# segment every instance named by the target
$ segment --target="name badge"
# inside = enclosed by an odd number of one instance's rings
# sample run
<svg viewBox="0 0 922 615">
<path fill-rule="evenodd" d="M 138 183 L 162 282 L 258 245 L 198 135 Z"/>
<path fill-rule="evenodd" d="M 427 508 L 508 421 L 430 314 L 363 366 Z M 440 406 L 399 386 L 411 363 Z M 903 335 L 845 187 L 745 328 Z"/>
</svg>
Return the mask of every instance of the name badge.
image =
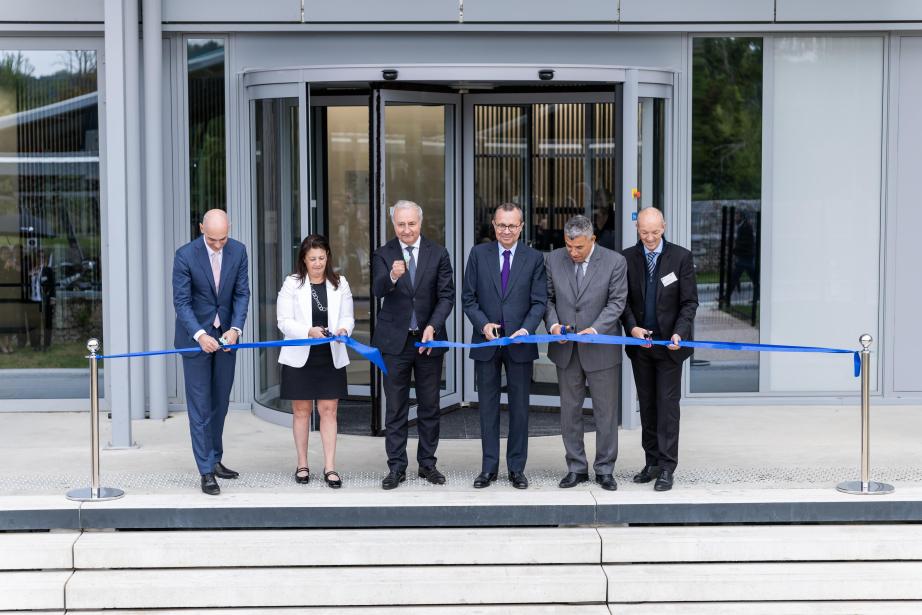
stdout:
<svg viewBox="0 0 922 615">
<path fill-rule="evenodd" d="M 677 281 L 677 277 L 674 272 L 670 272 L 669 274 L 661 278 L 661 282 L 665 288 L 666 287 L 673 283 Z"/>
</svg>

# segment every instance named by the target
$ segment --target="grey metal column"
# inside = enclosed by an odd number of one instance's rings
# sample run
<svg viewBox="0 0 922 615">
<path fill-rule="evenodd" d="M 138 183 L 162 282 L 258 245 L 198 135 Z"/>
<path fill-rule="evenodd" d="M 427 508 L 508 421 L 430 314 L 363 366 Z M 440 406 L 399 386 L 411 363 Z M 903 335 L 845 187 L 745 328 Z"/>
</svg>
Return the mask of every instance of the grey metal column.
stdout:
<svg viewBox="0 0 922 615">
<path fill-rule="evenodd" d="M 127 225 L 129 240 L 127 244 L 128 255 L 129 309 L 127 316 L 129 327 L 129 347 L 131 352 L 144 351 L 144 290 L 146 286 L 143 271 L 144 229 L 141 211 L 140 85 L 139 80 L 139 25 L 138 0 L 127 0 L 125 4 L 125 104 L 127 111 L 126 120 L 127 186 L 126 195 Z M 145 414 L 144 359 L 130 359 L 129 364 L 130 390 L 130 413 L 132 419 L 143 419 Z"/>
<path fill-rule="evenodd" d="M 167 328 L 165 281 L 165 255 L 162 138 L 162 100 L 161 96 L 162 68 L 161 29 L 162 9 L 160 0 L 143 0 L 144 113 L 145 163 L 146 262 L 148 299 L 147 304 L 147 341 L 151 348 L 167 348 L 166 332 Z M 162 355 L 147 358 L 147 370 L 149 397 L 149 415 L 151 419 L 166 419 L 168 414 L 166 360 Z"/>
<path fill-rule="evenodd" d="M 115 354 L 128 352 L 129 326 L 126 316 L 128 312 L 128 288 L 127 248 L 128 242 L 126 208 L 127 193 L 126 178 L 126 112 L 124 36 L 125 37 L 123 0 L 104 0 L 104 61 L 105 109 L 103 120 L 105 124 L 105 202 L 103 221 L 103 255 L 108 266 L 104 271 L 106 346 Z M 129 403 L 129 369 L 127 360 L 114 360 L 105 364 L 105 381 L 108 386 L 108 401 L 112 416 L 112 445 L 120 447 L 131 446 L 131 421 Z"/>
<path fill-rule="evenodd" d="M 637 171 L 638 97 L 639 91 L 637 70 L 630 69 L 625 71 L 622 100 L 615 103 L 622 105 L 621 137 L 620 142 L 622 150 L 621 161 L 621 193 L 618 198 L 622 220 L 622 246 L 626 248 L 637 243 L 635 222 L 636 204 L 632 192 L 637 180 Z M 635 429 L 640 426 L 639 411 L 635 403 L 636 395 L 631 362 L 625 358 L 622 364 L 621 390 L 622 410 L 621 422 L 624 429 Z"/>
</svg>

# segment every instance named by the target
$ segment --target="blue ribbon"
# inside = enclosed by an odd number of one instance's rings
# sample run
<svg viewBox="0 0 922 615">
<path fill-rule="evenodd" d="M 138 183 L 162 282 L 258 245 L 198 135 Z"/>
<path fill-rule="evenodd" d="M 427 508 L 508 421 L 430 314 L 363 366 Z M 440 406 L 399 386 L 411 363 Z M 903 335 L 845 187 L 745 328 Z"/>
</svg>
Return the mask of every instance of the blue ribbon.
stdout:
<svg viewBox="0 0 922 615">
<path fill-rule="evenodd" d="M 673 343 L 669 340 L 645 340 L 632 337 L 595 334 L 575 334 L 555 335 L 545 334 L 543 335 L 526 335 L 515 337 L 504 337 L 480 343 L 469 343 L 442 341 L 435 340 L 423 343 L 417 342 L 415 346 L 426 348 L 477 348 L 501 346 L 516 344 L 556 343 L 564 340 L 582 343 L 613 345 L 647 346 L 649 345 L 668 346 Z M 847 354 L 853 354 L 855 378 L 860 375 L 860 355 L 858 351 L 834 348 L 802 346 L 706 341 L 681 340 L 679 347 L 704 348 L 737 351 Z"/>
<path fill-rule="evenodd" d="M 380 352 L 377 348 L 365 345 L 348 336 L 331 336 L 333 337 L 297 339 L 261 342 L 249 342 L 230 345 L 222 345 L 221 348 L 233 350 L 291 346 L 313 346 L 335 342 L 341 342 L 374 364 L 382 373 L 387 374 L 387 370 Z M 96 359 L 114 359 L 164 355 L 203 352 L 199 346 L 185 348 L 147 351 L 120 354 L 102 355 L 96 355 Z"/>
</svg>

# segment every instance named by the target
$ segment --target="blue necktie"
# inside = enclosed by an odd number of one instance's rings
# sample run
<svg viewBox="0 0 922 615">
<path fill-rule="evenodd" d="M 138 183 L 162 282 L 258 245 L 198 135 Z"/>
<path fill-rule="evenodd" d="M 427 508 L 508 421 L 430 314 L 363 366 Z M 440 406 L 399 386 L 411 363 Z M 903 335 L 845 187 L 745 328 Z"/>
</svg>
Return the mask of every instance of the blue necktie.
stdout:
<svg viewBox="0 0 922 615">
<path fill-rule="evenodd" d="M 651 278 L 654 276 L 654 272 L 656 267 L 656 261 L 657 255 L 655 252 L 647 253 L 647 269 L 648 277 Z"/>
</svg>

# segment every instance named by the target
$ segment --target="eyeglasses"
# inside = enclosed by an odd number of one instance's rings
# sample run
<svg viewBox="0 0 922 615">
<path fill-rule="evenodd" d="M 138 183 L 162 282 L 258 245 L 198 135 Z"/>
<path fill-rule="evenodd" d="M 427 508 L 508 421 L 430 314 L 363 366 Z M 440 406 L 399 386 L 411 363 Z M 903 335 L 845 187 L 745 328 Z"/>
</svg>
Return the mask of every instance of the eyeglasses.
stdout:
<svg viewBox="0 0 922 615">
<path fill-rule="evenodd" d="M 521 224 L 511 225 L 503 224 L 499 224 L 493 223 L 496 229 L 501 232 L 511 232 L 519 229 L 522 225 Z"/>
</svg>

